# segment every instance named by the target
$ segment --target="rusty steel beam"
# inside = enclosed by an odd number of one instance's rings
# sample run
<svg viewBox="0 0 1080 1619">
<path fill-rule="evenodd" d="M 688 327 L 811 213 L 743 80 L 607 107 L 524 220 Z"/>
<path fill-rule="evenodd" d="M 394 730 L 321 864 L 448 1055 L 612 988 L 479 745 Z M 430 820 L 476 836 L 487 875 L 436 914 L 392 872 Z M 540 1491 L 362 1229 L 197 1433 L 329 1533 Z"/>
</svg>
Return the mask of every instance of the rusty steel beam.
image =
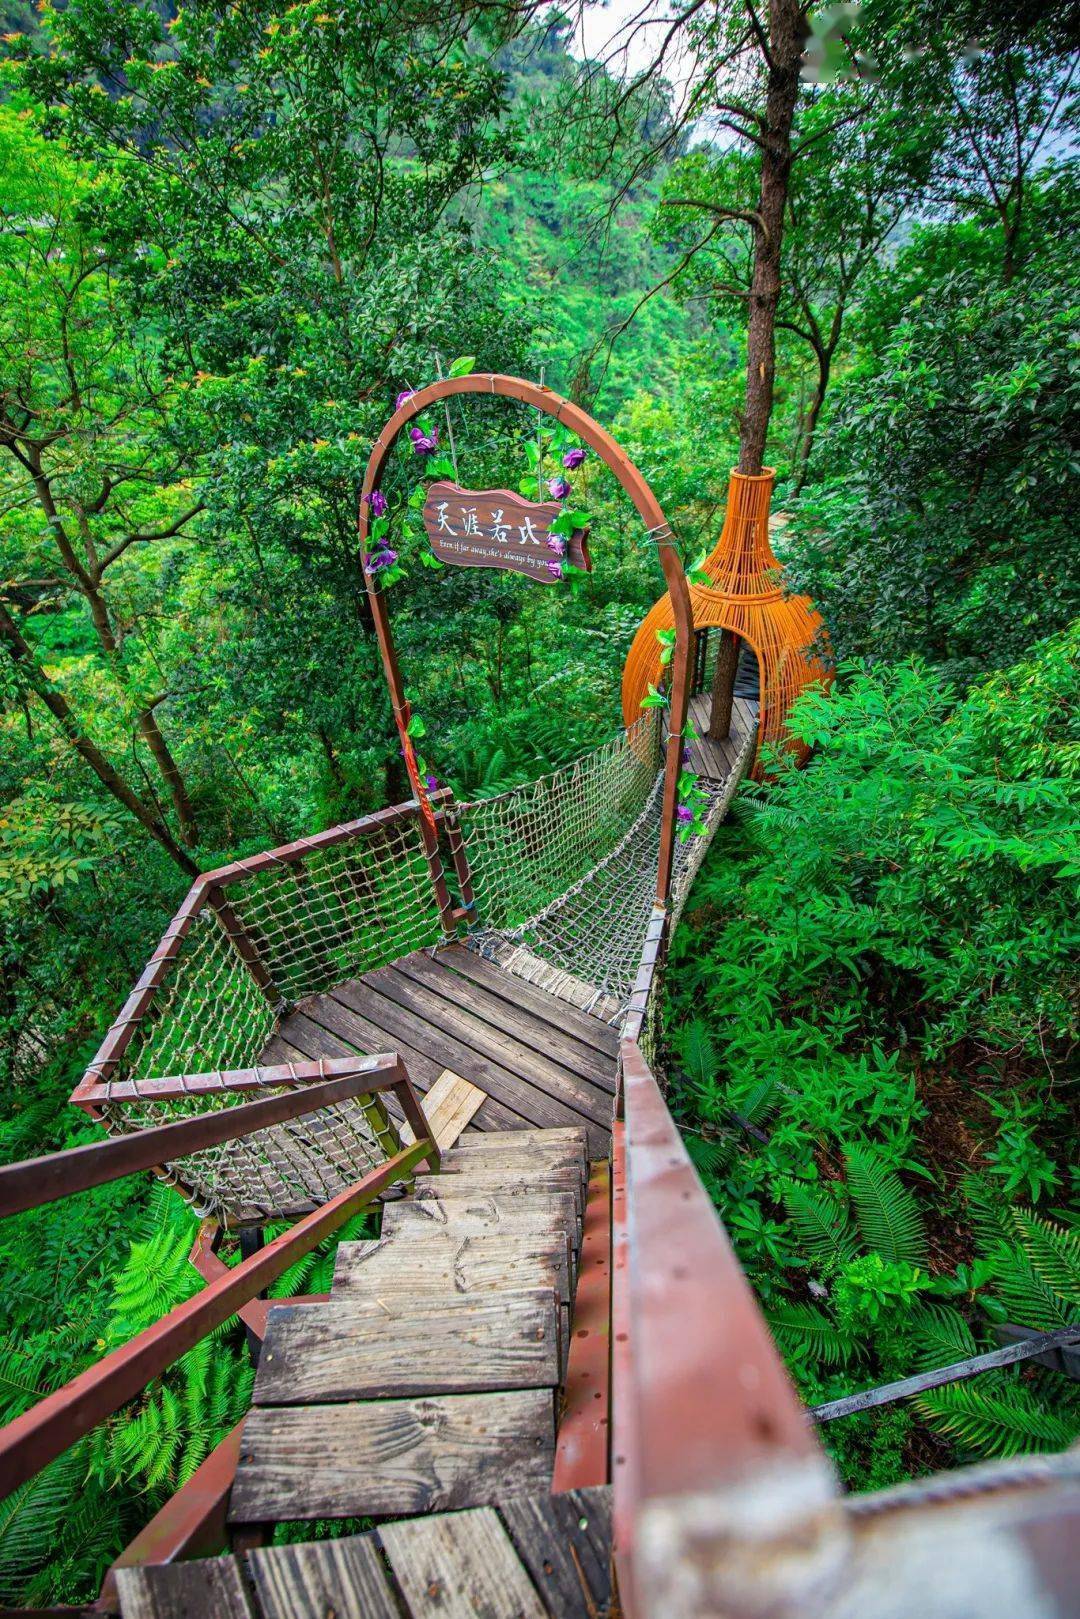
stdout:
<svg viewBox="0 0 1080 1619">
<path fill-rule="evenodd" d="M 247 1092 L 309 1084 L 359 1071 L 366 1064 L 370 1064 L 371 1091 L 391 1088 L 397 1081 L 393 1074 L 382 1072 L 378 1067 L 390 1053 L 366 1057 L 358 1056 L 313 1059 L 297 1062 L 142 1079 L 135 1081 L 111 1081 L 88 1094 L 95 1103 L 152 1101 Z"/>
<path fill-rule="evenodd" d="M 362 486 L 358 525 L 361 556 L 366 562 L 371 492 L 378 488 L 383 468 L 397 438 L 413 418 L 431 405 L 459 395 L 497 396 L 517 401 L 560 422 L 591 447 L 616 478 L 642 518 L 648 540 L 655 544 L 671 600 L 676 628 L 675 652 L 671 665 L 670 732 L 667 744 L 656 890 L 658 903 L 666 903 L 673 868 L 678 782 L 682 769 L 682 737 L 689 699 L 691 662 L 694 648 L 694 620 L 688 585 L 671 529 L 648 482 L 615 439 L 587 412 L 545 386 L 504 374 L 476 373 L 443 379 L 417 390 L 396 409 L 372 447 Z M 385 593 L 375 577 L 367 575 L 368 594 L 395 718 L 407 757 L 412 746 L 406 734 L 409 711 L 387 612 Z"/>
<path fill-rule="evenodd" d="M 301 860 L 311 852 L 332 847 L 362 836 L 368 832 L 398 825 L 417 816 L 418 807 L 415 801 L 409 800 L 268 851 L 214 869 L 199 879 L 203 884 L 221 887 L 285 864 Z M 450 796 L 449 789 L 438 789 L 430 795 L 431 803 L 439 803 Z"/>
<path fill-rule="evenodd" d="M 106 1575 L 95 1608 L 98 1613 L 119 1613 L 120 1606 L 116 1583 L 116 1570 L 146 1565 L 160 1565 L 198 1556 L 210 1556 L 224 1549 L 227 1542 L 227 1513 L 229 1497 L 239 1460 L 243 1418 L 208 1456 L 183 1487 L 178 1490 L 130 1543 L 110 1567 Z"/>
<path fill-rule="evenodd" d="M 163 936 L 117 1017 L 113 1022 L 70 1100 L 75 1105 L 86 1106 L 86 1092 L 101 1084 L 118 1065 L 133 1037 L 139 1021 L 150 1005 L 160 984 L 169 972 L 195 919 L 205 904 L 208 880 L 205 876 L 196 879 Z"/>
<path fill-rule="evenodd" d="M 557 1437 L 552 1489 L 554 1494 L 609 1482 L 611 1318 L 611 1173 L 608 1163 L 592 1165 L 584 1214 L 581 1253 L 573 1307 L 563 1409 Z"/>
<path fill-rule="evenodd" d="M 682 1619 L 685 1614 L 717 1611 L 734 1617 L 759 1610 L 743 1597 L 755 1541 L 768 1541 L 776 1578 L 790 1582 L 790 1590 L 773 1590 L 769 1614 L 794 1614 L 806 1592 L 807 1564 L 819 1569 L 841 1553 L 834 1479 L 746 1279 L 641 1051 L 626 1039 L 621 1048 L 624 1083 L 626 1176 L 625 1265 L 616 1249 L 616 1337 L 627 1332 L 627 1354 L 616 1356 L 616 1431 L 613 1473 L 623 1606 L 636 1619 Z"/>
<path fill-rule="evenodd" d="M 394 1181 L 407 1176 L 432 1149 L 430 1137 L 405 1148 L 215 1282 L 0 1430 L 0 1500 L 7 1496 L 138 1393 L 184 1353 L 260 1293 L 287 1268 L 308 1253 Z"/>
<path fill-rule="evenodd" d="M 402 1070 L 396 1054 L 345 1061 L 346 1072 L 300 1090 L 283 1091 L 257 1101 L 208 1112 L 33 1159 L 0 1167 L 0 1218 L 64 1198 L 137 1172 L 157 1168 L 225 1141 L 242 1138 L 279 1123 L 368 1093 L 373 1087 L 373 1075 L 385 1075 L 387 1085 L 397 1086 Z"/>
</svg>

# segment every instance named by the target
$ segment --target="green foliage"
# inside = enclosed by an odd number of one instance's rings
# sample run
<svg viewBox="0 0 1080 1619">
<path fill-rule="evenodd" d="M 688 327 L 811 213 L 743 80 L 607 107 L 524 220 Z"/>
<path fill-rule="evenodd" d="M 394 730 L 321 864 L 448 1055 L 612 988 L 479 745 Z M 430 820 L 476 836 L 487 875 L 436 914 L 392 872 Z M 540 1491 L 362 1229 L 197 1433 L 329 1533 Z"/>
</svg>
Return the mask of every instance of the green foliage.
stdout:
<svg viewBox="0 0 1080 1619">
<path fill-rule="evenodd" d="M 882 1163 L 872 1151 L 853 1146 L 845 1152 L 848 1182 L 861 1237 L 866 1246 L 887 1262 L 917 1266 L 926 1262 L 926 1242 L 922 1219 L 914 1197 L 895 1172 Z"/>
<path fill-rule="evenodd" d="M 746 790 L 706 859 L 672 950 L 667 1027 L 677 1078 L 672 1099 L 689 1129 L 708 1131 L 707 1152 L 694 1151 L 805 1397 L 815 1403 L 993 1348 L 992 1321 L 1045 1330 L 1078 1319 L 1076 1233 L 1012 1197 L 1045 1202 L 1063 1186 L 1062 1165 L 1075 1159 L 1075 1123 L 1060 1091 L 1075 1039 L 1073 992 L 1076 784 L 1077 631 L 1071 630 L 959 698 L 932 670 L 916 666 L 847 667 L 832 694 L 804 698 L 793 725 L 817 752 L 801 772 L 783 766 L 770 788 Z M 983 1409 L 947 1389 L 883 1428 L 905 1452 L 877 1448 L 863 1422 L 828 1424 L 824 1438 L 853 1481 L 902 1476 L 920 1423 L 971 1453 L 1000 1454 L 1077 1429 L 1075 1400 L 1051 1374 L 1027 1369 L 978 1380 L 990 1403 Z"/>
</svg>

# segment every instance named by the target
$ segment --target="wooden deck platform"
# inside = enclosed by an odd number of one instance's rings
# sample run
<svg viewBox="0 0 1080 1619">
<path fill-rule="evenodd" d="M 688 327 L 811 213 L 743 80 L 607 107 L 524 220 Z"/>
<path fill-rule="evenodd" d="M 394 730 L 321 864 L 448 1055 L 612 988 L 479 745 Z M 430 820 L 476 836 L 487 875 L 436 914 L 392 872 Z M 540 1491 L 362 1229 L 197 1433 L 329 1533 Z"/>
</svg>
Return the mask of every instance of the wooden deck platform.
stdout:
<svg viewBox="0 0 1080 1619">
<path fill-rule="evenodd" d="M 690 743 L 691 767 L 698 775 L 710 781 L 724 781 L 738 767 L 749 737 L 756 734 L 758 726 L 758 705 L 745 698 L 736 696 L 733 702 L 730 732 L 728 738 L 718 741 L 710 740 L 707 735 L 711 711 L 711 694 L 705 692 L 691 697 L 688 716 L 699 738 Z"/>
<path fill-rule="evenodd" d="M 286 1017 L 260 1058 L 267 1062 L 398 1050 L 416 1090 L 426 1093 L 447 1070 L 481 1089 L 487 1097 L 471 1120 L 470 1130 L 497 1131 L 585 1126 L 590 1158 L 607 1156 L 616 1079 L 618 1033 L 596 1017 L 535 988 L 457 943 L 432 956 L 420 951 L 304 1001 Z"/>
</svg>

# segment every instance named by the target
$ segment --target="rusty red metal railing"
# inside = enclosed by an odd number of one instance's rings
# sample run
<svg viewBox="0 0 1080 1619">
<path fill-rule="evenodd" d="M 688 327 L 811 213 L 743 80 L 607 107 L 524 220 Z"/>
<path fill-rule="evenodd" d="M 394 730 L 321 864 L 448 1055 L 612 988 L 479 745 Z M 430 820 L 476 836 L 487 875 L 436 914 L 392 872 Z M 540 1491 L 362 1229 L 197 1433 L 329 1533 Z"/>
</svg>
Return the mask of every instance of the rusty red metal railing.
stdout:
<svg viewBox="0 0 1080 1619">
<path fill-rule="evenodd" d="M 786 1612 L 785 1581 L 797 1592 L 840 1552 L 838 1493 L 831 1470 L 709 1196 L 701 1183 L 642 1048 L 648 1039 L 647 1015 L 666 940 L 667 916 L 657 906 L 623 1032 L 612 1161 L 612 1420 L 611 1470 L 614 1498 L 614 1543 L 622 1609 L 632 1619 L 683 1619 L 714 1611 L 734 1619 L 765 1612 Z M 771 1569 L 762 1583 L 761 1560 Z"/>
<path fill-rule="evenodd" d="M 395 1152 L 234 1269 L 228 1269 L 195 1296 L 0 1429 L 0 1499 L 8 1495 L 129 1400 L 194 1345 L 264 1291 L 267 1286 L 397 1180 L 408 1179 L 421 1163 L 438 1170 L 439 1152 L 399 1056 L 392 1054 L 339 1061 L 334 1076 L 308 1087 L 158 1127 L 118 1140 L 104 1141 L 41 1159 L 0 1169 L 0 1212 L 13 1213 L 164 1162 L 178 1142 L 204 1149 L 211 1140 L 229 1140 L 265 1128 L 267 1112 L 290 1118 L 326 1107 L 329 1092 L 337 1099 L 393 1092 L 416 1134 L 414 1143 Z M 33 1177 L 40 1177 L 45 1196 L 33 1197 Z"/>
</svg>

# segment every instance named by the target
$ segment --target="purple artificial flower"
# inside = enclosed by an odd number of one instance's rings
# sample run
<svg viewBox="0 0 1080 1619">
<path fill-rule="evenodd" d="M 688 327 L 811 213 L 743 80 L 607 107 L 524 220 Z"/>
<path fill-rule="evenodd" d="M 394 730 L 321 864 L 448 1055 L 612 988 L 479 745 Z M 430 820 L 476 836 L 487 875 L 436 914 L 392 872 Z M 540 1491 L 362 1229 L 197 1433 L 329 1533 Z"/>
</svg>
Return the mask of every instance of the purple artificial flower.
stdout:
<svg viewBox="0 0 1080 1619">
<path fill-rule="evenodd" d="M 400 410 L 405 403 L 414 396 L 416 390 L 407 389 L 398 393 L 395 400 L 395 411 Z"/>
<path fill-rule="evenodd" d="M 684 746 L 682 750 L 682 763 L 689 766 L 692 762 L 692 753 L 689 746 Z"/>
<path fill-rule="evenodd" d="M 564 539 L 556 535 L 552 535 L 548 537 L 546 544 L 549 549 L 559 556 L 563 556 L 566 551 L 566 543 Z"/>
<path fill-rule="evenodd" d="M 431 454 L 437 449 L 439 440 L 438 429 L 433 427 L 430 433 L 425 434 L 420 427 L 414 427 L 409 430 L 414 449 L 419 455 L 424 456 Z"/>
<path fill-rule="evenodd" d="M 557 561 L 549 561 L 546 565 L 548 571 L 554 579 L 561 580 L 563 576 L 562 564 Z"/>
<path fill-rule="evenodd" d="M 391 548 L 383 548 L 369 557 L 366 566 L 366 571 L 371 577 L 392 566 L 397 560 L 398 553 Z"/>
<path fill-rule="evenodd" d="M 425 785 L 428 791 L 436 791 L 439 787 L 439 779 L 433 774 L 427 773 L 424 778 Z"/>
<path fill-rule="evenodd" d="M 579 467 L 583 463 L 586 458 L 586 451 L 581 448 L 572 448 L 565 453 L 562 458 L 562 465 L 569 470 L 573 470 Z"/>
<path fill-rule="evenodd" d="M 564 500 L 570 493 L 570 485 L 563 477 L 557 476 L 548 480 L 547 487 L 552 497 L 559 500 Z"/>
<path fill-rule="evenodd" d="M 677 820 L 682 823 L 691 823 L 694 818 L 694 812 L 689 806 L 681 805 L 677 809 Z"/>
<path fill-rule="evenodd" d="M 374 490 L 366 497 L 371 508 L 373 515 L 377 518 L 384 516 L 388 508 L 388 503 L 385 495 L 379 490 Z"/>
</svg>

